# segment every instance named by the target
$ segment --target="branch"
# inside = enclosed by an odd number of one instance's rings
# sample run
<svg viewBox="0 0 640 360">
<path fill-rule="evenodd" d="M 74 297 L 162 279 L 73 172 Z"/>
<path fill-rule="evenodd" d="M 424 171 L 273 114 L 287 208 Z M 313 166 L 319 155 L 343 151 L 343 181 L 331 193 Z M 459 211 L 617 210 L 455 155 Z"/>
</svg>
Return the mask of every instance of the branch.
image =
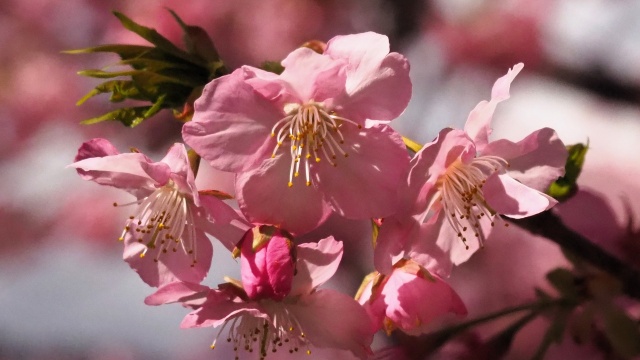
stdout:
<svg viewBox="0 0 640 360">
<path fill-rule="evenodd" d="M 621 281 L 623 286 L 623 290 L 625 294 L 636 299 L 640 299 L 640 272 L 630 266 L 607 252 L 581 235 L 568 228 L 556 215 L 549 211 L 546 211 L 537 215 L 521 219 L 509 219 L 509 221 L 518 226 L 529 231 L 533 234 L 543 236 L 562 247 L 564 249 L 576 255 L 604 271 L 612 275 Z"/>
</svg>

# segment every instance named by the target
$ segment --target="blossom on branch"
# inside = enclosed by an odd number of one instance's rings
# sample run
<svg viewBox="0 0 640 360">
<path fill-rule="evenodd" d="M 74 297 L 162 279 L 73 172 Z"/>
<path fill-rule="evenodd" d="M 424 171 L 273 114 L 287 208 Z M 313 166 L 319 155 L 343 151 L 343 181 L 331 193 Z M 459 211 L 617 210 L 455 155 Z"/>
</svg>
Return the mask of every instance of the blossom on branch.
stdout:
<svg viewBox="0 0 640 360">
<path fill-rule="evenodd" d="M 229 75 L 214 80 L 205 87 L 202 96 L 196 101 L 194 119 L 183 127 L 183 139 L 216 169 L 238 173 L 236 189 L 240 206 L 252 223 L 267 223 L 280 226 L 296 234 L 310 231 L 326 220 L 332 211 L 349 218 L 359 219 L 388 216 L 395 211 L 398 201 L 398 187 L 407 174 L 409 159 L 400 135 L 385 124 L 403 113 L 411 94 L 408 62 L 401 54 L 389 53 L 389 43 L 385 36 L 372 33 L 336 37 L 328 42 L 323 55 L 305 47 L 294 50 L 282 62 L 285 70 L 279 75 L 245 65 Z"/>
<path fill-rule="evenodd" d="M 280 352 L 311 354 L 311 347 L 348 350 L 361 359 L 371 354 L 370 345 L 375 331 L 365 310 L 351 297 L 329 289 L 315 290 L 335 273 L 342 256 L 342 243 L 328 237 L 317 242 L 298 245 L 296 249 L 295 265 L 296 271 L 291 283 L 291 290 L 283 297 L 278 294 L 267 296 L 265 292 L 252 299 L 245 290 L 254 285 L 245 283 L 245 275 L 242 282 L 233 281 L 220 285 L 218 289 L 210 289 L 203 285 L 179 282 L 165 285 L 144 301 L 149 305 L 158 305 L 174 302 L 179 302 L 196 310 L 186 316 L 181 325 L 185 328 L 198 327 L 221 327 L 211 347 L 215 349 L 218 339 L 233 343 L 236 354 L 242 350 L 258 353 L 261 359 Z M 247 269 L 243 264 L 243 272 Z M 261 267 L 259 263 L 252 264 Z"/>
<path fill-rule="evenodd" d="M 165 157 L 160 162 L 154 162 L 139 152 L 119 153 L 111 143 L 104 139 L 94 139 L 82 144 L 72 165 L 84 179 L 123 189 L 136 196 L 136 200 L 127 204 L 114 204 L 114 206 L 136 206 L 127 220 L 119 240 L 124 241 L 124 259 L 148 285 L 158 287 L 177 280 L 198 283 L 206 276 L 210 267 L 214 248 L 204 231 L 214 235 L 229 232 L 230 222 L 238 217 L 235 211 L 221 200 L 207 192 L 199 193 L 195 185 L 195 180 L 184 145 L 177 143 L 172 146 Z"/>
<path fill-rule="evenodd" d="M 465 261 L 478 249 L 483 246 L 493 227 L 503 224 L 502 216 L 521 218 L 537 214 L 554 206 L 558 201 L 543 193 L 553 181 L 563 174 L 567 150 L 553 129 L 544 128 L 534 132 L 517 143 L 504 139 L 489 142 L 492 117 L 498 103 L 509 98 L 510 84 L 524 66 L 518 63 L 493 85 L 491 101 L 482 101 L 471 112 L 463 130 L 447 128 L 442 130 L 434 141 L 425 145 L 412 159 L 407 190 L 404 194 L 402 210 L 389 221 L 390 225 L 385 229 L 387 220 L 381 229 L 376 257 L 376 268 L 385 273 L 398 257 L 406 257 L 416 260 L 424 266 L 431 268 L 434 262 L 438 263 L 437 273 L 447 277 L 453 264 L 457 265 Z"/>
</svg>

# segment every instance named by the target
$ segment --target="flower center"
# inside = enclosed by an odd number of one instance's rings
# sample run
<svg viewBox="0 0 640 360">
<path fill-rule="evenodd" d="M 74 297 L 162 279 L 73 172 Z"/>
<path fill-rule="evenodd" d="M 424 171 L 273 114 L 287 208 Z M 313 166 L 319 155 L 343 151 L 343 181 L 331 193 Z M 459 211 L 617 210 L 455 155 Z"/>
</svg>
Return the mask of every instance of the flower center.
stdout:
<svg viewBox="0 0 640 360">
<path fill-rule="evenodd" d="M 310 161 L 320 162 L 322 157 L 335 167 L 338 154 L 346 158 L 349 154 L 343 149 L 344 139 L 341 129 L 343 123 L 349 123 L 359 128 L 363 127 L 353 121 L 336 115 L 325 108 L 324 104 L 311 101 L 304 104 L 286 104 L 284 110 L 287 115 L 276 123 L 272 129 L 271 136 L 276 138 L 277 143 L 271 157 L 275 157 L 278 150 L 288 138 L 291 145 L 290 149 L 291 161 L 288 186 L 293 187 L 293 178 L 299 176 L 301 160 L 304 156 L 304 168 L 307 186 L 311 186 L 310 167 Z"/>
<path fill-rule="evenodd" d="M 260 360 L 264 360 L 270 353 L 274 354 L 283 349 L 291 354 L 297 353 L 303 351 L 308 355 L 312 354 L 308 347 L 308 342 L 297 321 L 286 309 L 280 306 L 280 310 L 273 314 L 271 319 L 269 320 L 244 313 L 225 322 L 220 329 L 210 348 L 214 350 L 218 339 L 225 329 L 229 326 L 226 341 L 234 344 L 235 360 L 239 359 L 239 352 L 242 348 L 247 352 L 252 353 L 259 350 Z"/>
<path fill-rule="evenodd" d="M 137 237 L 137 241 L 146 245 L 145 249 L 139 256 L 144 257 L 149 250 L 156 251 L 154 261 L 158 262 L 162 255 L 171 252 L 177 252 L 179 248 L 191 258 L 192 262 L 191 267 L 195 266 L 196 260 L 196 238 L 194 220 L 187 198 L 179 191 L 171 179 L 165 186 L 159 188 L 148 196 L 131 203 L 119 205 L 123 206 L 139 204 L 134 214 L 130 216 L 126 223 L 122 234 L 118 240 L 123 241 L 126 233 L 132 230 L 132 235 Z M 120 206 L 115 202 L 113 206 Z"/>
<path fill-rule="evenodd" d="M 488 222 L 491 226 L 495 226 L 495 218 L 501 217 L 486 203 L 482 189 L 487 178 L 495 172 L 502 171 L 509 166 L 507 161 L 497 156 L 481 156 L 473 159 L 468 165 L 459 160 L 452 163 L 438 181 L 440 193 L 440 200 L 449 223 L 468 249 L 467 240 L 465 234 L 469 229 L 480 242 L 480 246 L 484 246 L 485 236 L 481 227 L 482 222 Z"/>
</svg>

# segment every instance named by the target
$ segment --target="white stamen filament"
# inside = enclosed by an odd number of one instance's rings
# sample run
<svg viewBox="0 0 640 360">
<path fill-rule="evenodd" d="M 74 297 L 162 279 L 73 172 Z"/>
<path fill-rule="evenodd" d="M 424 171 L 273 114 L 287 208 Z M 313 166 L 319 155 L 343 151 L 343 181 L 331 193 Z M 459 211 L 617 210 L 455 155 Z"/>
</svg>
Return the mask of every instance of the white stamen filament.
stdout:
<svg viewBox="0 0 640 360">
<path fill-rule="evenodd" d="M 338 153 L 348 158 L 348 153 L 343 149 L 344 139 L 341 129 L 342 124 L 347 123 L 361 129 L 361 126 L 353 121 L 330 113 L 325 109 L 324 104 L 311 101 L 304 104 L 288 104 L 285 108 L 288 115 L 276 122 L 271 131 L 271 136 L 275 137 L 276 143 L 272 155 L 274 157 L 287 138 L 291 142 L 290 151 L 291 161 L 288 187 L 293 186 L 293 178 L 300 175 L 300 162 L 304 161 L 304 167 L 307 187 L 311 185 L 310 168 L 310 161 L 320 162 L 323 156 L 332 166 L 337 166 L 336 159 Z"/>
<path fill-rule="evenodd" d="M 263 360 L 271 353 L 275 353 L 283 347 L 288 348 L 287 351 L 292 354 L 306 348 L 305 354 L 310 355 L 309 344 L 295 316 L 282 306 L 277 306 L 277 310 L 273 313 L 270 321 L 262 318 L 255 317 L 249 314 L 244 313 L 225 322 L 219 330 L 210 348 L 215 349 L 217 342 L 221 335 L 225 333 L 225 329 L 228 329 L 226 341 L 233 344 L 234 351 L 236 355 L 234 359 L 239 359 L 239 352 L 241 349 L 252 354 L 255 350 L 259 352 L 261 360 Z"/>
<path fill-rule="evenodd" d="M 170 252 L 177 252 L 179 247 L 191 260 L 191 267 L 195 266 L 197 256 L 195 224 L 188 200 L 176 187 L 172 180 L 166 185 L 157 189 L 147 197 L 131 203 L 121 204 L 114 203 L 114 206 L 124 206 L 139 204 L 134 214 L 130 216 L 119 239 L 121 242 L 128 232 L 137 237 L 137 241 L 145 244 L 146 247 L 139 256 L 144 258 L 149 250 L 157 250 L 154 261 L 158 262 L 160 258 Z"/>
<path fill-rule="evenodd" d="M 486 203 L 482 189 L 487 178 L 495 172 L 502 171 L 509 166 L 507 161 L 497 156 L 481 156 L 473 159 L 470 163 L 466 164 L 459 160 L 452 163 L 438 181 L 439 190 L 435 197 L 440 199 L 447 221 L 468 249 L 467 239 L 464 234 L 469 230 L 473 231 L 473 236 L 478 239 L 480 246 L 484 247 L 485 235 L 481 226 L 483 221 L 489 222 L 491 226 L 495 226 L 495 218 L 501 217 Z"/>
</svg>

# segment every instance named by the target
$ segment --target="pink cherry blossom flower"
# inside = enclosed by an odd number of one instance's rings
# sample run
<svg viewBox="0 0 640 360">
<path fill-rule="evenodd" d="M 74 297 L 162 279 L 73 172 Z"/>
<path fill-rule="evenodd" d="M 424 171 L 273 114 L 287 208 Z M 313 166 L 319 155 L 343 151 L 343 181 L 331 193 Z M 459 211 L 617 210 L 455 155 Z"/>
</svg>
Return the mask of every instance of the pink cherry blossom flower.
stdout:
<svg viewBox="0 0 640 360">
<path fill-rule="evenodd" d="M 196 310 L 186 316 L 181 325 L 183 328 L 200 327 L 221 327 L 211 347 L 213 350 L 220 337 L 233 344 L 236 353 L 242 350 L 259 353 L 261 359 L 280 352 L 296 353 L 301 352 L 310 354 L 312 347 L 348 350 L 361 359 L 371 354 L 370 345 L 375 331 L 365 310 L 351 297 L 330 289 L 315 289 L 334 275 L 342 256 L 342 243 L 328 237 L 317 242 L 297 245 L 296 274 L 293 279 L 291 290 L 284 298 L 263 298 L 252 301 L 243 288 L 244 284 L 235 282 L 226 283 L 214 290 L 202 285 L 178 282 L 167 284 L 145 300 L 148 305 L 158 305 L 173 302 L 179 302 Z"/>
<path fill-rule="evenodd" d="M 136 200 L 126 205 L 137 205 L 136 209 L 127 220 L 119 240 L 124 241 L 124 258 L 148 285 L 155 287 L 178 280 L 198 283 L 205 277 L 211 264 L 213 249 L 210 241 L 205 234 L 205 230 L 215 236 L 218 230 L 225 232 L 228 224 L 238 216 L 234 210 L 215 196 L 198 193 L 184 144 L 175 143 L 160 162 L 154 162 L 141 153 L 119 153 L 111 143 L 104 139 L 94 139 L 84 143 L 80 148 L 75 163 L 71 164 L 84 179 L 123 189 L 136 196 Z M 228 248 L 234 245 L 225 244 Z"/>
<path fill-rule="evenodd" d="M 371 33 L 336 37 L 328 42 L 324 54 L 319 54 L 308 48 L 296 49 L 283 60 L 284 71 L 280 76 L 246 65 L 227 76 L 216 79 L 206 86 L 201 97 L 196 101 L 194 119 L 183 127 L 183 139 L 216 169 L 239 173 L 236 183 L 238 199 L 241 208 L 252 222 L 278 225 L 294 233 L 302 233 L 314 229 L 334 211 L 348 218 L 366 218 L 392 215 L 397 205 L 398 187 L 405 177 L 409 159 L 400 135 L 385 124 L 403 112 L 409 100 L 411 91 L 408 62 L 401 54 L 389 53 L 389 43 L 385 36 Z"/>
<path fill-rule="evenodd" d="M 433 327 L 433 322 L 437 319 L 452 315 L 463 316 L 467 314 L 466 307 L 458 295 L 446 282 L 436 275 L 430 273 L 414 261 L 402 259 L 394 265 L 393 270 L 390 275 L 383 275 L 375 272 L 365 280 L 361 294 L 358 299 L 372 318 L 378 329 L 383 328 L 388 334 L 397 329 L 414 336 L 422 334 Z"/>
<path fill-rule="evenodd" d="M 376 267 L 379 271 L 388 272 L 390 265 L 400 257 L 408 257 L 435 271 L 442 276 L 447 276 L 452 266 L 466 261 L 484 242 L 494 226 L 502 221 L 501 215 L 513 218 L 523 218 L 547 210 L 558 202 L 543 193 L 552 181 L 563 175 L 567 152 L 565 147 L 551 128 L 544 128 L 534 132 L 517 143 L 504 139 L 489 142 L 491 119 L 498 103 L 509 98 L 510 83 L 524 66 L 518 64 L 504 76 L 497 80 L 493 87 L 491 101 L 481 101 L 469 115 L 464 130 L 459 130 L 448 128 L 441 131 L 436 140 L 425 145 L 412 160 L 403 210 L 393 219 L 385 219 L 378 240 L 379 248 L 376 255 Z M 437 270 L 434 266 L 434 262 L 440 265 Z"/>
</svg>

